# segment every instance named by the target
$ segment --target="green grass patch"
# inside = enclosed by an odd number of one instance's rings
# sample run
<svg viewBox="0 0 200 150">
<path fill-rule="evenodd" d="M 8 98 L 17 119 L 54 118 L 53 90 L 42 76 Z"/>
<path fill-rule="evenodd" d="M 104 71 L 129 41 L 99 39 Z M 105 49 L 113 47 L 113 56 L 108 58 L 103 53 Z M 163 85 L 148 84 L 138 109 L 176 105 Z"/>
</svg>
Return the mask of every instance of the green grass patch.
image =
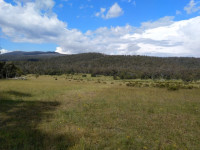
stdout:
<svg viewBox="0 0 200 150">
<path fill-rule="evenodd" d="M 132 149 L 139 150 L 146 149 L 155 150 L 159 149 L 164 150 L 177 150 L 182 149 L 195 150 L 199 149 L 200 145 L 199 141 L 200 137 L 200 91 L 198 83 L 191 83 L 187 84 L 180 81 L 128 80 L 130 81 L 114 80 L 110 77 L 92 77 L 88 75 L 77 74 L 79 75 L 45 76 L 40 76 L 36 79 L 34 75 L 29 75 L 25 81 L 11 80 L 0 80 L 0 149 L 4 150 L 41 149 L 53 150 L 61 149 L 65 150 L 94 149 L 119 149 L 123 150 Z M 177 86 L 180 90 L 167 90 L 172 86 Z"/>
</svg>

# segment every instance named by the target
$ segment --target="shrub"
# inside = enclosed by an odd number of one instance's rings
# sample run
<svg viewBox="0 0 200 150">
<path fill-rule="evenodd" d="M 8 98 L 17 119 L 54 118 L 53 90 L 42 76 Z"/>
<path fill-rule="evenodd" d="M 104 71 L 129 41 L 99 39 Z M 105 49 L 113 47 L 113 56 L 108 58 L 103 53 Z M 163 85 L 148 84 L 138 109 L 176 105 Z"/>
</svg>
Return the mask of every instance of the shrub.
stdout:
<svg viewBox="0 0 200 150">
<path fill-rule="evenodd" d="M 35 74 L 35 75 L 36 80 L 39 76 L 39 74 Z"/>
<path fill-rule="evenodd" d="M 132 82 L 127 83 L 126 85 L 131 87 L 135 87 L 136 84 Z"/>
<path fill-rule="evenodd" d="M 178 86 L 173 84 L 174 85 L 170 85 L 168 88 L 168 90 L 173 91 L 179 90 L 179 87 Z"/>
<path fill-rule="evenodd" d="M 92 77 L 96 77 L 98 75 L 96 73 L 92 73 L 91 76 Z"/>
<path fill-rule="evenodd" d="M 119 80 L 121 78 L 115 75 L 113 77 L 114 80 Z"/>
<path fill-rule="evenodd" d="M 183 87 L 186 89 L 191 89 L 195 88 L 191 85 L 187 85 Z"/>
</svg>

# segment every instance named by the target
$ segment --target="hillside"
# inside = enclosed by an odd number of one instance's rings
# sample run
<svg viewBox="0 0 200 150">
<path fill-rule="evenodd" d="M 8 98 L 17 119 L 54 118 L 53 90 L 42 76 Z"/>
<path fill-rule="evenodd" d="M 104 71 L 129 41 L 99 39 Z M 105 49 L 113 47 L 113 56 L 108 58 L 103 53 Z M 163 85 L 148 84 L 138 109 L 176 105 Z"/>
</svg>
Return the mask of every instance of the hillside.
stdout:
<svg viewBox="0 0 200 150">
<path fill-rule="evenodd" d="M 155 79 L 159 78 L 170 79 L 174 79 L 195 80 L 200 79 L 200 58 L 182 57 L 160 57 L 138 56 L 106 55 L 98 53 L 87 53 L 71 55 L 63 55 L 56 53 L 42 53 L 38 52 L 22 53 L 18 53 L 14 55 L 9 54 L 5 54 L 0 56 L 0 60 L 12 61 L 26 74 L 30 73 L 37 74 L 42 74 L 57 75 L 67 73 L 90 73 L 94 76 L 99 74 L 117 76 L 122 79 L 130 79 L 134 78 L 149 79 Z"/>
</svg>

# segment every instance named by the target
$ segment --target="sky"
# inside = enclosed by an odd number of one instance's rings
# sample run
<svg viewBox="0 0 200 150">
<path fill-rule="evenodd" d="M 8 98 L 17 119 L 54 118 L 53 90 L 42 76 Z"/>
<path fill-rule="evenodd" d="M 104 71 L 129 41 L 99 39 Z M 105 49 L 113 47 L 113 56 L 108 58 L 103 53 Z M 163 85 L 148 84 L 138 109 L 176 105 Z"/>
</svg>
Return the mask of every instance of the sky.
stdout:
<svg viewBox="0 0 200 150">
<path fill-rule="evenodd" d="M 140 55 L 166 57 L 174 56 L 181 57 L 200 57 L 200 0 L 0 0 L 0 51 L 3 53 L 14 51 L 54 51 L 65 54 L 75 54 L 80 53 L 95 52 L 113 55 Z"/>
</svg>

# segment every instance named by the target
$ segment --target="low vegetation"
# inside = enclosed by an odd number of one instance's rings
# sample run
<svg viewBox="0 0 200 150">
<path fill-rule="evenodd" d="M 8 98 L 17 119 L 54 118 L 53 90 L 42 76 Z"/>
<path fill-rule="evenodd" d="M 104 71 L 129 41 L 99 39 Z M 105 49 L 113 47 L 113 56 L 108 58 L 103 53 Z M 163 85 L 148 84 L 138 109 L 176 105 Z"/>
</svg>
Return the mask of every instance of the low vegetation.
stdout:
<svg viewBox="0 0 200 150">
<path fill-rule="evenodd" d="M 168 80 L 164 81 L 156 80 L 155 81 L 149 80 L 150 81 L 146 80 L 138 80 L 134 81 L 129 81 L 126 85 L 130 87 L 150 87 L 165 88 L 169 90 L 172 90 L 187 89 L 199 88 L 199 86 L 195 83 L 197 82 L 184 82 L 180 80 L 181 81 L 173 80 Z"/>
<path fill-rule="evenodd" d="M 112 76 L 100 76 L 92 77 L 88 74 L 68 74 L 59 76 L 27 75 L 27 80 L 0 80 L 0 149 L 5 150 L 39 149 L 53 150 L 61 149 L 59 150 L 102 149 L 125 150 L 129 149 L 142 150 L 197 150 L 200 146 L 200 86 L 200 82 L 184 82 L 180 80 L 114 80 Z"/>
</svg>

